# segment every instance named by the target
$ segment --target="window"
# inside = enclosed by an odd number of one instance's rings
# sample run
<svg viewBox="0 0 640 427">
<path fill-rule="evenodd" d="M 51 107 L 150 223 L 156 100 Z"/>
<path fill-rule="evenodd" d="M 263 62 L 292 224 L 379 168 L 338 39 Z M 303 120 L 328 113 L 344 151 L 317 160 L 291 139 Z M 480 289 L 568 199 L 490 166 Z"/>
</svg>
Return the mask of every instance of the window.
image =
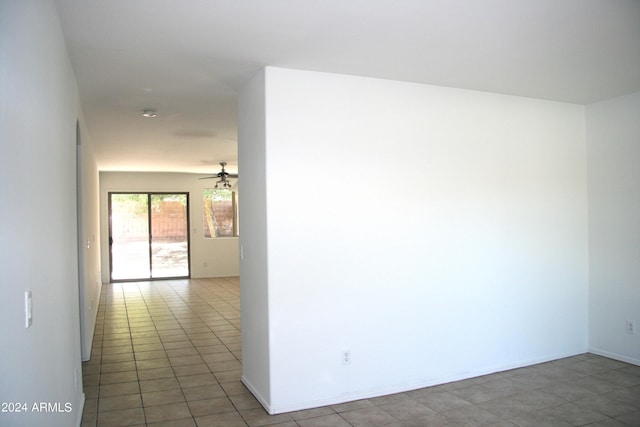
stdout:
<svg viewBox="0 0 640 427">
<path fill-rule="evenodd" d="M 203 229 L 205 238 L 226 237 L 233 237 L 238 236 L 237 219 L 237 204 L 236 193 L 227 189 L 203 189 L 204 224 Z"/>
</svg>

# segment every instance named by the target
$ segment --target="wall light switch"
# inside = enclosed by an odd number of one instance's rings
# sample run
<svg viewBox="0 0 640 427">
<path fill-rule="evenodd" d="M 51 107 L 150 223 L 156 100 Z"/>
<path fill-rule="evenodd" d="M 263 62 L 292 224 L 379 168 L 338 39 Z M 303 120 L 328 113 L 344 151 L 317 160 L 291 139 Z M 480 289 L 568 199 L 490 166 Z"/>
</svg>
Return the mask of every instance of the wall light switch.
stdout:
<svg viewBox="0 0 640 427">
<path fill-rule="evenodd" d="M 32 324 L 32 294 L 30 290 L 26 290 L 25 293 L 25 328 L 29 328 Z"/>
</svg>

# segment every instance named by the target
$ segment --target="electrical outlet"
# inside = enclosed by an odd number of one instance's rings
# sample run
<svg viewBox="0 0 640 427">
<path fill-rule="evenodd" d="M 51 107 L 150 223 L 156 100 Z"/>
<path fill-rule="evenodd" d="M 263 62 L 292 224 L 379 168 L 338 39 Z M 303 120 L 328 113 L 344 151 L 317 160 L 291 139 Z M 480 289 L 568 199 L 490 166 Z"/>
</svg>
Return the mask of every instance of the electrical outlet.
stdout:
<svg viewBox="0 0 640 427">
<path fill-rule="evenodd" d="M 345 365 L 350 365 L 351 363 L 351 353 L 349 350 L 346 350 L 342 351 L 342 364 Z"/>
<path fill-rule="evenodd" d="M 635 321 L 631 320 L 627 320 L 625 329 L 628 334 L 635 334 L 636 332 L 636 328 Z"/>
</svg>

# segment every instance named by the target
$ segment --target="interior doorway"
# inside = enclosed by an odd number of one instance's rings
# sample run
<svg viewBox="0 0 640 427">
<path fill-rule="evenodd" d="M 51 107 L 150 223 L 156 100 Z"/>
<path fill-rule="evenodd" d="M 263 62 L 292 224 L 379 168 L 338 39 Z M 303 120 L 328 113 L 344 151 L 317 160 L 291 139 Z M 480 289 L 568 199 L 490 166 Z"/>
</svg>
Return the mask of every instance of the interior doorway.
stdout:
<svg viewBox="0 0 640 427">
<path fill-rule="evenodd" d="M 109 192 L 109 236 L 111 281 L 115 282 L 122 281 L 185 278 L 190 277 L 189 223 L 189 193 L 125 193 Z"/>
</svg>

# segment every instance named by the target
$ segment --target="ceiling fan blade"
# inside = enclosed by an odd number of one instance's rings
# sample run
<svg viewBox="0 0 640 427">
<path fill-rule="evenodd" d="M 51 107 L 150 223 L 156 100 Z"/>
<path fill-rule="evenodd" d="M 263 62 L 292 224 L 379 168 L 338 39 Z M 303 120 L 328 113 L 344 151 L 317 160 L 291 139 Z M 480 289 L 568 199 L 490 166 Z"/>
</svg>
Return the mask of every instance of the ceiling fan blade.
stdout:
<svg viewBox="0 0 640 427">
<path fill-rule="evenodd" d="M 213 176 L 203 177 L 198 179 L 214 179 L 214 178 L 219 180 L 224 183 L 227 179 L 237 179 L 239 174 L 235 173 L 229 173 L 225 170 L 226 162 L 220 162 L 221 170 L 220 172 Z"/>
</svg>

